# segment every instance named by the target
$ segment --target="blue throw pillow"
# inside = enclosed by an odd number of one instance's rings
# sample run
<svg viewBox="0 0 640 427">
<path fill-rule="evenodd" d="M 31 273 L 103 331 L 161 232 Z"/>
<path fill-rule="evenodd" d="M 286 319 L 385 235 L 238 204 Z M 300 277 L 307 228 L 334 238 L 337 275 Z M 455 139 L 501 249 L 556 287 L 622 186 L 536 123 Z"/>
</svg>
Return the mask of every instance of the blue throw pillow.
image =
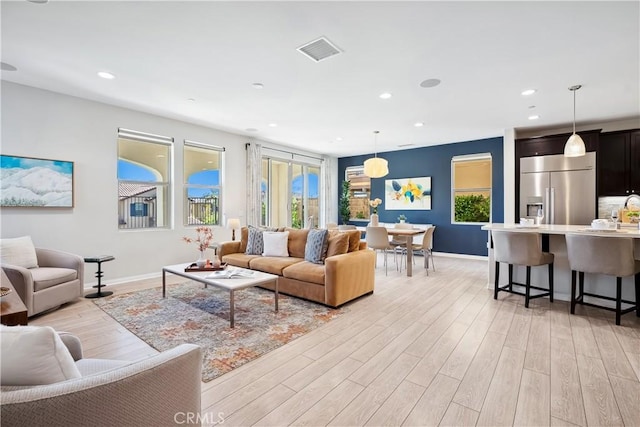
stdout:
<svg viewBox="0 0 640 427">
<path fill-rule="evenodd" d="M 326 257 L 328 245 L 328 230 L 324 229 L 311 229 L 308 234 L 305 249 L 305 259 L 306 261 L 318 264 L 323 264 Z"/>
<path fill-rule="evenodd" d="M 250 227 L 249 229 L 247 245 L 245 252 L 245 254 L 250 255 L 262 255 L 264 248 L 263 231 L 253 227 Z"/>
</svg>

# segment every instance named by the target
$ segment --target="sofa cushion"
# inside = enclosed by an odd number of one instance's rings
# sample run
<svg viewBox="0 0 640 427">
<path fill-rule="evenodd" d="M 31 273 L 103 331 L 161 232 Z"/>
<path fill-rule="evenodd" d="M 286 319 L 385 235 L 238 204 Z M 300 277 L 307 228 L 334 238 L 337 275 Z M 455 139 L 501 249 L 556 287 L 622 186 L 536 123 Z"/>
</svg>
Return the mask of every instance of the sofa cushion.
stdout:
<svg viewBox="0 0 640 427">
<path fill-rule="evenodd" d="M 349 246 L 349 235 L 345 233 L 336 233 L 329 236 L 328 240 L 327 257 L 343 254 L 348 252 Z"/>
<path fill-rule="evenodd" d="M 27 268 L 37 268 L 38 266 L 36 251 L 30 236 L 22 236 L 24 237 L 0 239 L 0 252 L 1 262 L 4 264 L 9 264 Z"/>
<path fill-rule="evenodd" d="M 324 229 L 311 229 L 308 233 L 305 248 L 305 260 L 317 264 L 323 264 L 326 256 L 328 243 L 328 230 Z"/>
<path fill-rule="evenodd" d="M 263 251 L 264 244 L 263 243 L 263 231 L 253 227 L 250 227 L 249 230 L 247 246 L 244 254 L 251 255 L 261 255 Z"/>
<path fill-rule="evenodd" d="M 230 265 L 245 268 L 249 268 L 249 264 L 252 259 L 259 258 L 261 255 L 247 255 L 243 253 L 232 253 L 223 256 L 221 261 Z"/>
<path fill-rule="evenodd" d="M 289 257 L 288 248 L 288 232 L 275 232 L 263 231 L 263 241 L 264 245 L 262 256 Z"/>
<path fill-rule="evenodd" d="M 248 237 L 249 231 L 248 227 L 242 227 L 241 230 L 241 236 L 239 252 L 245 253 L 248 241 Z"/>
<path fill-rule="evenodd" d="M 71 355 L 59 336 L 51 327 L 41 326 L 1 326 L 0 331 L 0 358 L 2 362 L 0 366 L 0 377 L 2 385 L 15 386 L 22 386 L 50 384 L 82 377 Z"/>
<path fill-rule="evenodd" d="M 359 250 L 360 246 L 361 232 L 358 230 L 349 230 L 345 231 L 341 231 L 344 233 L 348 235 L 349 237 L 349 245 L 348 252 L 351 252 Z"/>
<path fill-rule="evenodd" d="M 41 267 L 30 270 L 34 284 L 34 291 L 37 292 L 59 284 L 71 281 L 77 279 L 79 275 L 75 269 L 47 267 Z"/>
<path fill-rule="evenodd" d="M 289 257 L 257 257 L 249 261 L 249 265 L 251 269 L 277 275 L 282 276 L 282 270 L 294 264 L 301 262 L 302 260 L 301 258 Z"/>
<path fill-rule="evenodd" d="M 291 257 L 304 258 L 305 256 L 305 251 L 307 236 L 310 229 L 303 229 L 285 228 L 289 232 L 288 247 L 289 254 Z"/>
<path fill-rule="evenodd" d="M 307 261 L 303 261 L 290 266 L 283 270 L 283 276 L 287 278 L 294 279 L 301 281 L 313 283 L 321 285 L 325 285 L 325 267 L 324 265 L 312 263 Z"/>
</svg>

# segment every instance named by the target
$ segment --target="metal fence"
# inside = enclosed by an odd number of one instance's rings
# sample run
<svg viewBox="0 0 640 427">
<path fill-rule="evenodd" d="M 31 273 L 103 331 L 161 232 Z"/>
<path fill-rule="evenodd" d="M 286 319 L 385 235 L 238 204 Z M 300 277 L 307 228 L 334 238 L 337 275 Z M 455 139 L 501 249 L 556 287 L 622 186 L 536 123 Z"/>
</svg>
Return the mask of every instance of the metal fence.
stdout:
<svg viewBox="0 0 640 427">
<path fill-rule="evenodd" d="M 219 201 L 218 197 L 208 197 L 206 198 L 188 198 L 187 201 L 186 212 L 188 212 L 187 221 L 187 225 L 220 225 L 220 216 Z"/>
</svg>

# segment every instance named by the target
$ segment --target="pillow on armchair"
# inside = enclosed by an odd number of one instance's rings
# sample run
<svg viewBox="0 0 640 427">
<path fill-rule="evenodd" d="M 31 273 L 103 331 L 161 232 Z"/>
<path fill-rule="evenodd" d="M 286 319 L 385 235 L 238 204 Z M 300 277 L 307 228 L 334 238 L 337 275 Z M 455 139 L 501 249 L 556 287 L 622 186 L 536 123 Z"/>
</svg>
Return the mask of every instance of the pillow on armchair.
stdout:
<svg viewBox="0 0 640 427">
<path fill-rule="evenodd" d="M 2 386 L 28 386 L 50 384 L 74 378 L 80 378 L 81 374 L 76 365 L 69 351 L 53 328 L 42 326 L 0 326 L 0 335 L 0 378 Z"/>
<path fill-rule="evenodd" d="M 30 236 L 24 236 L 24 237 L 0 239 L 0 257 L 2 264 L 7 264 L 14 265 L 26 268 L 38 268 L 38 264 L 35 247 Z"/>
</svg>

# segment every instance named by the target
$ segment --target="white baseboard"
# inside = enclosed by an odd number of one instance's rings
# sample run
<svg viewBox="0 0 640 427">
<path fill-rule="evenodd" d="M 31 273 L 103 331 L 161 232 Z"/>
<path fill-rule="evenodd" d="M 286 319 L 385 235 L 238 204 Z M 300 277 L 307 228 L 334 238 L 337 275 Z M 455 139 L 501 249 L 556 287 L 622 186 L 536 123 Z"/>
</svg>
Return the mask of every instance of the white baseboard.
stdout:
<svg viewBox="0 0 640 427">
<path fill-rule="evenodd" d="M 162 273 L 160 272 L 155 272 L 147 274 L 134 276 L 124 277 L 116 279 L 109 279 L 106 285 L 103 280 L 103 286 L 107 286 L 118 285 L 128 283 L 135 281 L 150 279 L 154 278 L 161 277 Z M 83 288 L 87 290 L 92 288 L 93 286 L 97 285 L 97 281 L 87 283 L 86 281 Z"/>
<path fill-rule="evenodd" d="M 446 253 L 438 252 L 433 252 L 433 256 L 437 256 L 455 258 L 468 259 L 473 260 L 488 261 L 488 256 L 469 255 L 467 254 Z"/>
</svg>

